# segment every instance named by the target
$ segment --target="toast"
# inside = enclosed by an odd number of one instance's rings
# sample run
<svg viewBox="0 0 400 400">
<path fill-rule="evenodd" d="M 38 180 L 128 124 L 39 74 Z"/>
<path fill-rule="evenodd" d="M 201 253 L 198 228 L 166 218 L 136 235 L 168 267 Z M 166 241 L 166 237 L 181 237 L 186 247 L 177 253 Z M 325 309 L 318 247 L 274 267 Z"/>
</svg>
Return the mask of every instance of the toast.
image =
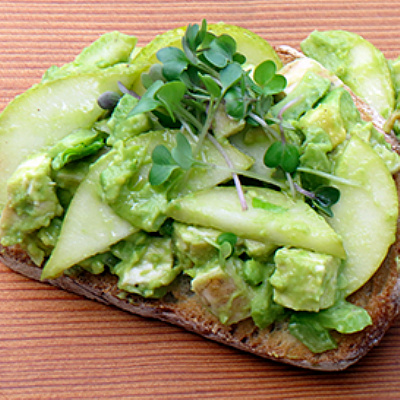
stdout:
<svg viewBox="0 0 400 400">
<path fill-rule="evenodd" d="M 347 299 L 353 303 L 366 309 L 372 318 L 372 324 L 362 331 L 352 334 L 342 335 L 336 332 L 332 334 L 339 345 L 337 349 L 315 354 L 288 332 L 288 322 L 284 321 L 274 323 L 262 330 L 256 327 L 251 318 L 229 326 L 224 325 L 214 316 L 203 307 L 190 287 L 189 278 L 182 276 L 175 281 L 170 292 L 161 299 L 144 298 L 138 295 L 122 293 L 117 286 L 117 278 L 110 273 L 95 275 L 85 272 L 74 275 L 66 275 L 46 282 L 60 288 L 108 305 L 112 305 L 131 313 L 146 317 L 155 318 L 181 327 L 207 338 L 265 358 L 313 370 L 334 371 L 342 370 L 355 363 L 379 342 L 399 312 L 400 300 L 400 283 L 396 260 L 400 251 L 400 226 L 398 222 L 396 241 L 391 247 L 384 262 L 370 281 Z M 7 267 L 32 279 L 40 280 L 41 268 L 36 266 L 25 252 L 16 246 L 1 249 L 0 259 Z M 384 121 L 374 110 L 359 99 L 349 90 L 363 118 L 368 121 L 372 121 L 377 129 L 381 131 Z M 285 64 L 303 55 L 299 52 L 286 46 L 275 49 Z M 397 141 L 389 135 L 384 135 L 394 150 L 398 151 Z M 400 193 L 400 174 L 396 174 L 395 180 L 398 193 Z"/>
</svg>

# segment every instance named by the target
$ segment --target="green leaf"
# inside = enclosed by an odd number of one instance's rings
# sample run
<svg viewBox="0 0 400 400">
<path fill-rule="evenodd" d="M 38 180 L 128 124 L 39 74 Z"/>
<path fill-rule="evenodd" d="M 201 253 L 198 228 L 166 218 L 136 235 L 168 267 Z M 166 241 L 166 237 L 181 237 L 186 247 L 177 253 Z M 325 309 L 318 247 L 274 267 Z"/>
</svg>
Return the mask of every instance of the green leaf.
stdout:
<svg viewBox="0 0 400 400">
<path fill-rule="evenodd" d="M 222 233 L 218 236 L 216 241 L 218 245 L 220 245 L 225 242 L 229 242 L 232 246 L 235 246 L 237 242 L 238 238 L 237 237 L 234 233 L 229 232 L 225 232 L 223 233 Z"/>
<path fill-rule="evenodd" d="M 139 114 L 149 112 L 154 110 L 161 105 L 161 103 L 155 99 L 142 97 L 142 98 L 128 115 L 128 117 L 130 117 Z"/>
<path fill-rule="evenodd" d="M 166 146 L 162 145 L 157 145 L 154 149 L 152 153 L 152 158 L 153 164 L 164 165 L 176 165 L 171 153 Z"/>
<path fill-rule="evenodd" d="M 269 147 L 264 156 L 264 163 L 267 167 L 272 168 L 276 168 L 280 166 L 283 154 L 283 149 L 284 145 L 280 141 L 276 141 Z"/>
<path fill-rule="evenodd" d="M 152 154 L 152 158 L 153 164 L 150 171 L 149 176 L 149 181 L 151 185 L 156 186 L 161 184 L 168 180 L 174 170 L 176 170 L 178 167 L 169 150 L 163 145 L 159 145 L 154 148 Z"/>
<path fill-rule="evenodd" d="M 333 217 L 333 213 L 331 207 L 339 201 L 340 197 L 340 191 L 336 188 L 329 186 L 322 186 L 317 188 L 314 193 L 315 197 L 311 199 L 312 204 L 318 209 L 320 210 L 330 217 Z"/>
<path fill-rule="evenodd" d="M 183 61 L 170 61 L 172 62 L 168 62 L 163 65 L 163 76 L 169 81 L 177 80 L 185 69 L 187 68 L 188 63 Z"/>
<path fill-rule="evenodd" d="M 217 82 L 210 76 L 208 75 L 203 75 L 199 74 L 199 76 L 201 80 L 204 84 L 211 97 L 218 98 L 221 96 L 221 89 Z"/>
<path fill-rule="evenodd" d="M 298 149 L 295 145 L 287 144 L 285 145 L 284 145 L 282 157 L 281 164 L 282 169 L 286 172 L 291 173 L 295 172 L 298 166 L 299 166 L 300 160 L 299 162 L 300 154 Z"/>
<path fill-rule="evenodd" d="M 233 56 L 236 51 L 236 42 L 231 36 L 227 35 L 221 35 L 210 42 L 208 49 L 203 52 L 204 56 L 209 63 L 215 67 L 219 68 L 223 68 L 228 65 L 228 63 L 233 61 Z"/>
<path fill-rule="evenodd" d="M 159 61 L 163 63 L 174 61 L 184 61 L 188 62 L 187 58 L 182 50 L 176 47 L 166 47 L 161 49 L 157 52 L 156 56 Z"/>
<path fill-rule="evenodd" d="M 292 315 L 289 324 L 289 332 L 298 339 L 314 353 L 321 353 L 325 351 L 337 348 L 337 344 L 330 334 L 328 329 L 324 328 L 322 325 L 305 313 L 296 313 Z"/>
<path fill-rule="evenodd" d="M 239 53 L 235 53 L 233 56 L 233 61 L 238 63 L 239 64 L 243 65 L 246 61 L 246 57 L 243 54 Z"/>
<path fill-rule="evenodd" d="M 179 167 L 175 165 L 167 165 L 153 164 L 149 173 L 149 178 L 148 176 L 149 181 L 152 186 L 157 186 L 162 184 L 166 182 L 174 171 Z"/>
<path fill-rule="evenodd" d="M 266 60 L 257 66 L 254 71 L 254 80 L 257 84 L 261 86 L 265 86 L 274 76 L 276 71 L 276 66 L 274 62 L 270 60 Z"/>
<path fill-rule="evenodd" d="M 220 80 L 222 85 L 222 89 L 224 93 L 230 88 L 234 85 L 239 82 L 243 75 L 243 70 L 241 66 L 237 63 L 232 63 L 227 66 L 227 67 L 220 71 Z"/>
<path fill-rule="evenodd" d="M 233 89 L 228 90 L 224 97 L 225 103 L 225 110 L 228 115 L 235 119 L 239 120 L 244 118 L 246 114 L 247 106 L 239 90 L 236 90 L 236 88 L 231 88 Z"/>
<path fill-rule="evenodd" d="M 264 159 L 264 163 L 267 167 L 271 168 L 275 168 L 280 167 L 286 172 L 291 173 L 295 172 L 299 164 L 299 160 L 300 156 L 298 148 L 294 145 L 288 144 L 284 144 L 281 142 L 277 141 L 270 146 L 265 154 Z"/>
<path fill-rule="evenodd" d="M 158 100 L 154 99 L 155 93 L 165 84 L 161 80 L 157 80 L 150 86 L 133 109 L 130 112 L 127 117 L 129 117 L 154 110 L 162 104 Z"/>
<path fill-rule="evenodd" d="M 163 106 L 171 117 L 174 122 L 176 119 L 174 113 L 181 101 L 186 91 L 186 86 L 183 82 L 179 81 L 172 81 L 174 82 L 169 82 L 165 84 L 158 90 L 156 94 L 156 98 L 161 102 Z"/>
<path fill-rule="evenodd" d="M 286 78 L 282 75 L 275 75 L 268 83 L 267 85 L 263 87 L 263 91 L 264 95 L 272 95 L 280 93 L 284 90 L 287 84 L 287 82 Z"/>
<path fill-rule="evenodd" d="M 171 154 L 173 159 L 182 169 L 187 170 L 191 168 L 194 162 L 192 150 L 191 146 L 189 142 L 185 136 L 181 132 L 177 132 L 177 143 L 176 147 L 172 149 Z"/>
<path fill-rule="evenodd" d="M 333 329 L 341 333 L 348 334 L 360 331 L 372 324 L 371 317 L 365 309 L 357 306 L 344 300 L 337 302 L 334 306 L 316 313 L 315 317 L 322 326 L 328 329 Z"/>
<path fill-rule="evenodd" d="M 228 232 L 224 232 L 226 233 L 221 233 L 217 238 L 216 242 L 219 246 L 220 257 L 222 257 L 222 259 L 226 259 L 230 257 L 232 255 L 234 248 L 237 242 L 237 237 L 235 234 Z"/>
<path fill-rule="evenodd" d="M 189 61 L 185 54 L 181 49 L 174 47 L 167 47 L 162 49 L 157 52 L 157 58 L 164 64 L 162 69 L 163 75 L 166 79 L 171 81 L 178 79 L 181 73 L 188 67 Z"/>
</svg>

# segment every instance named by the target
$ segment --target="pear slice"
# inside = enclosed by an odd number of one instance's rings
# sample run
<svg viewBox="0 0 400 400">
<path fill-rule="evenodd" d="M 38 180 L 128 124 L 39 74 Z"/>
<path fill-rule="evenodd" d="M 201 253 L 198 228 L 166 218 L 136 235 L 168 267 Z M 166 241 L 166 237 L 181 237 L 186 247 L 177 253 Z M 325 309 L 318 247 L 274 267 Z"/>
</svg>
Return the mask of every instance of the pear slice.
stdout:
<svg viewBox="0 0 400 400">
<path fill-rule="evenodd" d="M 361 287 L 372 277 L 383 261 L 391 244 L 395 241 L 398 211 L 398 196 L 394 181 L 388 169 L 382 160 L 369 145 L 357 136 L 353 136 L 348 143 L 335 168 L 335 176 L 355 182 L 355 186 L 336 184 L 341 193 L 340 201 L 332 207 L 334 216 L 330 221 L 332 227 L 342 237 L 347 256 L 342 274 L 345 279 L 346 285 L 344 290 L 345 295 L 349 295 Z"/>
<path fill-rule="evenodd" d="M 101 191 L 99 177 L 101 173 L 109 164 L 113 154 L 108 153 L 91 166 L 88 174 L 79 187 L 68 208 L 56 246 L 53 251 L 42 272 L 41 279 L 53 279 L 59 276 L 67 269 L 85 259 L 98 253 L 108 250 L 111 245 L 139 230 L 121 218 L 102 200 L 100 195 Z"/>
<path fill-rule="evenodd" d="M 295 200 L 284 193 L 264 188 L 252 187 L 244 187 L 248 207 L 247 211 L 242 211 L 235 187 L 215 187 L 211 189 L 195 192 L 172 201 L 167 210 L 167 215 L 179 221 L 192 225 L 196 225 L 214 228 L 224 232 L 231 232 L 242 238 L 255 240 L 268 244 L 272 243 L 281 246 L 294 246 L 332 255 L 341 258 L 345 258 L 345 252 L 340 238 L 323 218 L 301 199 Z"/>
</svg>

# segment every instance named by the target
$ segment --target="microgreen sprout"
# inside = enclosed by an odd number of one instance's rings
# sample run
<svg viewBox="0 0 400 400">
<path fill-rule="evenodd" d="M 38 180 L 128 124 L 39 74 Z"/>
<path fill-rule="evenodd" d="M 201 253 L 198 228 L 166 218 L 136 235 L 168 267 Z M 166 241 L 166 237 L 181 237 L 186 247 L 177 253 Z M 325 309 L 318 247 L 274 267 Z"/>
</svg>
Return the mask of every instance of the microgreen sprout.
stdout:
<svg viewBox="0 0 400 400">
<path fill-rule="evenodd" d="M 238 239 L 236 235 L 230 232 L 224 232 L 219 235 L 216 240 L 216 243 L 218 246 L 221 260 L 223 261 L 230 257 L 233 254 L 234 248 L 236 244 Z"/>
<path fill-rule="evenodd" d="M 171 151 L 164 145 L 156 146 L 152 154 L 152 165 L 149 176 L 149 182 L 153 185 L 160 185 L 171 179 L 182 179 L 182 174 L 173 174 L 179 170 L 188 172 L 192 167 L 225 168 L 203 162 L 199 156 L 207 138 L 222 155 L 236 187 L 242 209 L 247 210 L 247 206 L 239 178 L 240 175 L 250 176 L 264 182 L 268 181 L 263 177 L 248 171 L 235 171 L 233 163 L 213 132 L 214 121 L 221 106 L 229 118 L 240 121 L 244 120 L 250 126 L 259 126 L 269 135 L 277 140 L 266 151 L 264 162 L 267 167 L 282 170 L 287 179 L 288 185 L 293 195 L 304 190 L 293 180 L 300 163 L 300 152 L 298 146 L 286 140 L 285 131 L 294 128 L 283 118 L 284 112 L 301 100 L 301 96 L 284 105 L 275 118 L 270 111 L 275 102 L 275 96 L 283 92 L 287 84 L 286 78 L 278 73 L 275 63 L 270 60 L 266 60 L 258 65 L 251 71 L 245 68 L 246 57 L 237 51 L 237 43 L 231 36 L 224 34 L 217 36 L 207 30 L 207 23 L 204 19 L 201 25 L 195 24 L 188 26 L 181 42 L 182 48 L 166 47 L 159 50 L 156 55 L 160 63 L 153 65 L 147 73 L 142 74 L 142 82 L 146 90 L 141 98 L 119 83 L 119 88 L 122 93 L 129 93 L 138 98 L 138 102 L 128 115 L 131 116 L 142 113 L 152 113 L 162 126 L 187 131 L 192 139 L 193 147 L 182 132 L 177 133 L 177 145 Z M 324 211 L 329 210 L 330 205 L 323 206 L 324 191 L 322 194 L 309 194 L 307 198 L 312 199 L 317 207 Z"/>
<path fill-rule="evenodd" d="M 309 191 L 302 188 L 296 183 L 294 183 L 296 190 L 307 198 L 308 198 L 314 208 L 316 208 L 321 211 L 329 217 L 333 217 L 331 207 L 339 201 L 340 197 L 340 192 L 337 188 L 330 186 L 321 186 L 317 188 L 314 192 Z"/>
</svg>

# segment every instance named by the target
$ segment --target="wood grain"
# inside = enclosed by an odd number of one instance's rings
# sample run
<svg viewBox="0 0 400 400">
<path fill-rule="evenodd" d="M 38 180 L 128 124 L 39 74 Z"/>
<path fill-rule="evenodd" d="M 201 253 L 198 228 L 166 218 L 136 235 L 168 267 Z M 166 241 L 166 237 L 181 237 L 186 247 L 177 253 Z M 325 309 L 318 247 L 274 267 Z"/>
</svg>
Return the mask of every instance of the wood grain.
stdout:
<svg viewBox="0 0 400 400">
<path fill-rule="evenodd" d="M 400 319 L 395 323 L 380 345 L 359 363 L 345 372 L 325 374 L 306 371 L 263 360 L 225 347 L 161 322 L 139 318 L 27 279 L 12 272 L 0 264 L 0 400 L 23 399 L 155 399 L 221 399 L 225 398 L 266 399 L 355 399 L 400 398 Z M 206 18 L 211 22 L 223 21 L 244 26 L 253 30 L 274 44 L 288 44 L 298 48 L 300 42 L 314 29 L 345 29 L 359 33 L 375 44 L 391 59 L 400 55 L 400 2 L 387 0 L 377 1 L 320 1 L 316 0 L 260 1 L 252 0 L 202 1 L 56 0 L 25 0 L 5 1 L 0 1 L 0 109 L 4 108 L 11 99 L 38 81 L 45 70 L 52 64 L 60 65 L 73 59 L 78 52 L 104 32 L 117 30 L 138 36 L 139 45 L 144 45 L 156 35 L 168 29 Z"/>
</svg>

